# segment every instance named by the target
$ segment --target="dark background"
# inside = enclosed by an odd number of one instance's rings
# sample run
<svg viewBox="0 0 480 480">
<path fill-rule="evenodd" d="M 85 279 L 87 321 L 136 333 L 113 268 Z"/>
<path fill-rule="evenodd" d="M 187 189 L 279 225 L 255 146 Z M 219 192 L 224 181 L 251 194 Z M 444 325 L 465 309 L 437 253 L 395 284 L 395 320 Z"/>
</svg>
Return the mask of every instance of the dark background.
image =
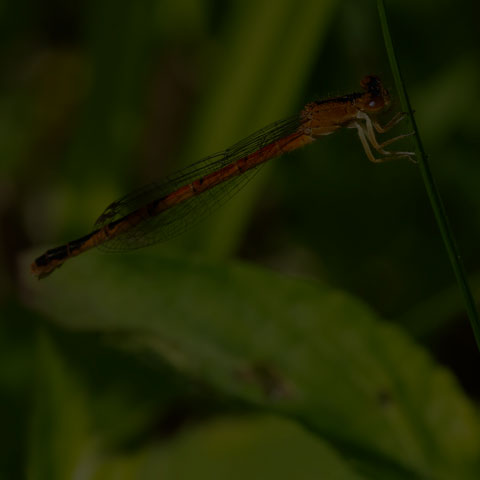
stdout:
<svg viewBox="0 0 480 480">
<path fill-rule="evenodd" d="M 395 96 L 374 1 L 253 1 L 237 2 L 179 0 L 126 2 L 107 1 L 18 1 L 4 3 L 0 10 L 0 50 L 2 69 L 0 81 L 0 280 L 2 365 L 0 374 L 7 412 L 2 427 L 5 478 L 17 478 L 25 468 L 35 379 L 33 347 L 37 326 L 52 330 L 61 351 L 85 362 L 86 344 L 95 351 L 96 365 L 77 365 L 94 386 L 103 382 L 98 365 L 126 361 L 125 370 L 132 368 L 127 360 L 92 339 L 57 330 L 27 306 L 21 293 L 18 255 L 30 247 L 52 246 L 86 234 L 104 207 L 124 193 L 236 142 L 266 124 L 297 112 L 310 100 L 357 91 L 364 74 L 379 74 Z M 477 371 L 478 352 L 417 167 L 403 160 L 378 165 L 369 163 L 353 130 L 326 137 L 307 148 L 275 160 L 227 206 L 184 236 L 154 248 L 189 252 L 221 262 L 234 257 L 285 274 L 312 278 L 360 297 L 384 319 L 398 324 L 454 372 L 467 394 L 477 401 L 480 393 Z M 480 225 L 479 154 L 479 38 L 475 2 L 427 1 L 387 1 L 393 39 L 423 140 L 476 297 L 480 294 L 478 237 Z M 150 434 L 168 436 L 180 426 L 221 409 L 205 392 L 197 395 L 194 407 L 184 396 L 190 385 L 167 368 L 165 375 L 175 394 L 174 406 L 159 415 L 159 424 L 126 442 L 147 442 Z M 394 132 L 408 131 L 406 122 Z M 414 148 L 407 140 L 401 148 Z M 198 398 L 210 398 L 205 406 Z"/>
</svg>

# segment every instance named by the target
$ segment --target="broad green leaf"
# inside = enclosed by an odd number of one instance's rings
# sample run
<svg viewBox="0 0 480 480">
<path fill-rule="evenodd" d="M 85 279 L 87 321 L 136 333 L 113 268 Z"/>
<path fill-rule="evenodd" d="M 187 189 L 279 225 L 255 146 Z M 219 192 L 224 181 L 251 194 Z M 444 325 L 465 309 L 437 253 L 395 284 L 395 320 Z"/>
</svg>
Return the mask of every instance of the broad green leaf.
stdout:
<svg viewBox="0 0 480 480">
<path fill-rule="evenodd" d="M 231 418 L 226 417 L 197 426 L 181 433 L 167 443 L 158 443 L 133 454 L 107 457 L 96 470 L 91 480 L 115 480 L 119 478 L 124 480 L 177 479 L 217 479 L 242 480 L 246 478 L 286 480 L 307 480 L 315 478 L 323 478 L 331 480 L 358 480 L 365 478 L 352 471 L 338 454 L 323 442 L 319 441 L 290 422 L 266 417 L 254 418 L 249 417 Z"/>
<path fill-rule="evenodd" d="M 86 401 L 86 397 L 81 385 L 63 361 L 47 334 L 40 334 L 38 339 L 36 380 L 34 401 L 27 470 L 29 480 L 61 480 L 69 478 L 73 478 L 78 466 L 83 463 L 90 452 L 92 437 L 90 437 L 90 421 Z"/>
<path fill-rule="evenodd" d="M 310 280 L 287 277 L 242 264 L 213 264 L 187 258 L 157 257 L 147 253 L 121 256 L 104 256 L 93 254 L 74 260 L 43 281 L 26 280 L 25 288 L 34 307 L 65 327 L 97 331 L 119 336 L 119 344 L 138 352 L 147 351 L 170 363 L 179 371 L 205 382 L 222 393 L 259 409 L 295 419 L 328 442 L 372 478 L 471 478 L 479 464 L 480 452 L 478 416 L 449 372 L 433 362 L 429 355 L 396 327 L 382 322 L 366 305 L 346 294 Z"/>
</svg>

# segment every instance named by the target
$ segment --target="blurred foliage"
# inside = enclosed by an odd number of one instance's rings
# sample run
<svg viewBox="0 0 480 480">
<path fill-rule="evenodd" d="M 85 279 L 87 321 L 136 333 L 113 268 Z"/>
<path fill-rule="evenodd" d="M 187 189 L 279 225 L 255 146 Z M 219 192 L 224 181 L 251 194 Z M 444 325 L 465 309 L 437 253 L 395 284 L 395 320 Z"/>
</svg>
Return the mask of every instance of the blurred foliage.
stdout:
<svg viewBox="0 0 480 480">
<path fill-rule="evenodd" d="M 379 165 L 369 164 L 353 131 L 340 132 L 273 162 L 222 210 L 184 236 L 135 255 L 103 256 L 94 252 L 78 258 L 41 283 L 29 278 L 28 264 L 44 245 L 59 244 L 87 233 L 103 207 L 124 193 L 233 143 L 266 124 L 296 112 L 309 100 L 356 91 L 362 75 L 376 73 L 392 86 L 374 2 L 362 0 L 250 1 L 188 0 L 96 1 L 19 0 L 0 4 L 0 52 L 3 60 L 0 81 L 0 314 L 2 418 L 0 478 L 95 478 L 292 478 L 476 478 L 480 462 L 477 368 L 478 354 L 416 166 L 402 161 Z M 478 161 L 479 43 L 474 2 L 393 0 L 386 2 L 398 56 L 428 153 L 477 298 L 480 286 Z"/>
</svg>

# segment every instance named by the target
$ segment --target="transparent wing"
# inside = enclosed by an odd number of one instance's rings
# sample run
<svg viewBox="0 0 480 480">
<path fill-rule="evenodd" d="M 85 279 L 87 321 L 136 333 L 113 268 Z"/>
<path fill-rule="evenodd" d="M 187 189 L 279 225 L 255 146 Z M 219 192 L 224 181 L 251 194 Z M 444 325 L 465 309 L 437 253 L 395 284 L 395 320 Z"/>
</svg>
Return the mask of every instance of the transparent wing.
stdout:
<svg viewBox="0 0 480 480">
<path fill-rule="evenodd" d="M 261 168 L 263 164 L 246 172 L 242 175 L 228 180 L 206 191 L 157 215 L 146 219 L 136 226 L 99 246 L 100 250 L 111 252 L 121 252 L 145 247 L 160 242 L 168 240 L 182 233 L 204 219 L 208 215 L 227 201 L 249 182 Z"/>
<path fill-rule="evenodd" d="M 108 206 L 95 223 L 95 228 L 100 228 L 109 223 L 120 220 L 127 215 L 155 200 L 163 198 L 181 187 L 237 161 L 266 146 L 296 131 L 301 123 L 299 115 L 273 124 L 260 130 L 226 150 L 207 157 L 166 178 L 163 182 L 149 184 L 128 194 Z M 249 182 L 258 172 L 262 164 L 226 181 L 150 218 L 144 220 L 136 226 L 104 243 L 99 248 L 106 251 L 118 252 L 136 249 L 173 238 L 197 223 L 227 201 Z"/>
</svg>

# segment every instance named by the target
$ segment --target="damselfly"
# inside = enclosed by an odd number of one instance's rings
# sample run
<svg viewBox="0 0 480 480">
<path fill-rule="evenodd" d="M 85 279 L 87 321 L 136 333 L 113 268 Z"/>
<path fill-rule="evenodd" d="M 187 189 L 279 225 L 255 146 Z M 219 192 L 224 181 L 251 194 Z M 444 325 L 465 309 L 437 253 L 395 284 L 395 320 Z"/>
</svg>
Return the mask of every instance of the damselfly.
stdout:
<svg viewBox="0 0 480 480">
<path fill-rule="evenodd" d="M 364 91 L 310 103 L 303 108 L 299 115 L 271 124 L 225 150 L 205 158 L 176 173 L 162 182 L 151 184 L 132 192 L 109 205 L 97 220 L 93 231 L 87 235 L 56 248 L 49 250 L 34 261 L 31 267 L 32 273 L 40 278 L 47 276 L 67 260 L 95 247 L 100 247 L 104 250 L 118 252 L 140 248 L 169 239 L 183 232 L 231 197 L 245 185 L 268 160 L 307 145 L 322 136 L 331 134 L 341 128 L 352 128 L 356 129 L 367 156 L 372 162 L 380 162 L 395 158 L 406 157 L 413 160 L 414 152 L 384 150 L 387 146 L 409 135 L 404 133 L 379 144 L 374 133 L 385 133 L 403 119 L 404 114 L 398 112 L 383 128 L 376 119 L 376 115 L 386 110 L 390 104 L 390 96 L 377 76 L 367 76 L 360 82 Z M 372 152 L 372 148 L 382 156 L 376 158 Z"/>
</svg>

